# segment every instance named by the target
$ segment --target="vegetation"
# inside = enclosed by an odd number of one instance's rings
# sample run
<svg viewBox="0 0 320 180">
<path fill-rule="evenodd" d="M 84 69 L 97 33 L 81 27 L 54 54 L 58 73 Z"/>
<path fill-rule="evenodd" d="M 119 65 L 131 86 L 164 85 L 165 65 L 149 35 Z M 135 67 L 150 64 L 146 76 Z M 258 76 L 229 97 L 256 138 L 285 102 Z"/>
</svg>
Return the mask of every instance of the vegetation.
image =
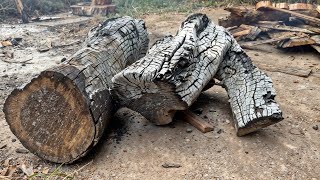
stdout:
<svg viewBox="0 0 320 180">
<path fill-rule="evenodd" d="M 141 14 L 156 13 L 160 13 L 172 11 L 181 12 L 189 12 L 196 8 L 209 6 L 213 7 L 222 6 L 244 4 L 254 4 L 260 0 L 112 0 L 116 4 L 120 15 L 129 15 L 133 16 Z M 69 8 L 72 4 L 90 0 L 24 0 L 27 12 L 31 14 L 37 10 L 41 14 L 50 14 L 60 12 Z M 6 17 L 11 16 L 17 16 L 17 12 L 14 0 L 0 0 L 0 20 Z M 278 2 L 287 2 L 291 3 L 298 2 L 303 2 L 316 3 L 320 4 L 320 0 L 272 0 Z"/>
</svg>

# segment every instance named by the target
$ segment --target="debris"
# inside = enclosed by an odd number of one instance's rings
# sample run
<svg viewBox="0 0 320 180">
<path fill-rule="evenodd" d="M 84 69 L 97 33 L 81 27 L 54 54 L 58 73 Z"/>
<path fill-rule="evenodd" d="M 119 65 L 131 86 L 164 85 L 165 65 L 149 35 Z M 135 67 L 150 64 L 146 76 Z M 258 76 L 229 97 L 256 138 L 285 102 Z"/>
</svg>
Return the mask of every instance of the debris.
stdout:
<svg viewBox="0 0 320 180">
<path fill-rule="evenodd" d="M 179 117 L 184 118 L 182 119 L 186 121 L 195 127 L 199 130 L 204 133 L 211 131 L 214 129 L 213 126 L 208 123 L 202 119 L 201 118 L 190 111 L 188 110 L 184 110 L 186 111 L 181 111 L 177 113 Z"/>
<path fill-rule="evenodd" d="M 312 127 L 314 130 L 318 130 L 319 129 L 318 125 L 316 125 Z"/>
<path fill-rule="evenodd" d="M 187 128 L 186 132 L 189 133 L 191 133 L 193 130 L 191 128 Z M 0 147 L 0 149 L 1 149 L 1 148 Z"/>
<path fill-rule="evenodd" d="M 203 108 L 198 108 L 194 110 L 194 113 L 198 114 L 202 114 L 203 112 Z"/>
<path fill-rule="evenodd" d="M 17 148 L 16 151 L 16 153 L 24 154 L 28 154 L 30 152 L 28 150 L 21 148 Z"/>
<path fill-rule="evenodd" d="M 166 163 L 161 166 L 164 168 L 178 168 L 183 167 L 179 164 L 171 163 Z"/>
<path fill-rule="evenodd" d="M 320 53 L 320 19 L 317 17 L 320 17 L 319 8 L 310 4 L 300 3 L 291 4 L 283 3 L 272 3 L 269 1 L 261 1 L 256 4 L 256 9 L 244 8 L 229 8 L 224 9 L 231 12 L 230 16 L 226 18 L 219 18 L 219 24 L 229 29 L 230 32 L 235 36 L 237 40 L 243 41 L 247 42 L 240 42 L 241 47 L 248 49 L 255 49 L 255 46 L 263 44 L 276 44 L 278 48 L 284 49 L 288 48 L 304 46 L 310 46 Z M 251 30 L 255 30 L 257 32 L 252 34 Z M 249 36 L 251 33 L 253 36 Z"/>
<path fill-rule="evenodd" d="M 23 163 L 19 168 L 23 171 L 22 172 L 28 176 L 30 176 L 34 174 L 33 167 L 32 166 L 26 167 L 25 163 L 24 165 Z"/>
<path fill-rule="evenodd" d="M 100 14 L 101 15 L 105 15 L 105 16 L 115 12 L 116 6 L 117 5 L 113 5 L 111 0 L 100 0 L 98 1 L 92 1 L 92 3 L 80 3 L 76 5 L 71 6 L 72 12 L 74 15 L 85 16 L 91 16 Z"/>
<path fill-rule="evenodd" d="M 223 133 L 223 129 L 220 129 L 216 132 L 219 134 Z"/>
</svg>

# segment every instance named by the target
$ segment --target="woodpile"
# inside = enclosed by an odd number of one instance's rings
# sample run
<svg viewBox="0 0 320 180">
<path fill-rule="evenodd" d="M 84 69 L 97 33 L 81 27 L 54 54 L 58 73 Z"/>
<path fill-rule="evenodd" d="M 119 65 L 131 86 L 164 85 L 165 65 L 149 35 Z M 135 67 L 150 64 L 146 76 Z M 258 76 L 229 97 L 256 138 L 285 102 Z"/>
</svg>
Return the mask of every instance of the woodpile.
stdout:
<svg viewBox="0 0 320 180">
<path fill-rule="evenodd" d="M 26 84 L 14 90 L 7 98 L 4 107 L 5 117 L 12 131 L 26 148 L 35 154 L 49 161 L 63 163 L 70 163 L 84 156 L 99 140 L 108 123 L 112 118 L 114 113 L 118 108 L 125 107 L 138 112 L 156 125 L 164 125 L 170 123 L 175 113 L 203 132 L 211 131 L 214 127 L 187 110 L 197 99 L 201 93 L 214 84 L 214 79 L 219 80 L 221 85 L 227 90 L 237 136 L 242 136 L 283 120 L 282 113 L 279 106 L 275 100 L 276 95 L 271 78 L 254 65 L 251 60 L 230 33 L 224 28 L 215 24 L 205 14 L 195 14 L 188 17 L 182 24 L 176 36 L 168 36 L 156 42 L 147 52 L 148 42 L 146 27 L 143 21 L 127 17 L 110 19 L 90 31 L 81 49 L 61 65 L 42 72 Z M 253 28 L 249 31 L 258 32 Z"/>
<path fill-rule="evenodd" d="M 242 7 L 235 8 L 231 7 L 225 9 L 232 13 L 226 18 L 220 18 L 218 23 L 228 29 L 236 38 L 240 43 L 241 47 L 251 49 L 258 45 L 269 43 L 276 44 L 278 48 L 287 48 L 303 46 L 310 46 L 320 53 L 320 17 L 319 6 L 310 4 L 300 3 L 291 4 L 285 3 L 272 3 L 269 1 L 262 1 L 257 3 L 255 9 L 244 8 Z"/>
<path fill-rule="evenodd" d="M 85 16 L 101 15 L 105 16 L 111 13 L 114 13 L 116 9 L 116 5 L 112 4 L 112 0 L 92 0 L 92 3 L 83 3 L 76 5 L 71 6 L 72 12 L 74 15 Z"/>
</svg>

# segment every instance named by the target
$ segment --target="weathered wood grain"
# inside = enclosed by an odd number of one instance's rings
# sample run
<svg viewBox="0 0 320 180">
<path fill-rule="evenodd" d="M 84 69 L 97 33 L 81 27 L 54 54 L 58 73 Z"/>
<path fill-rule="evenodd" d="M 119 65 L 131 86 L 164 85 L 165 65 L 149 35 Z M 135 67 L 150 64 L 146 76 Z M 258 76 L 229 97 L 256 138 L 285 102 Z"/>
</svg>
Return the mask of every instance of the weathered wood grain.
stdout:
<svg viewBox="0 0 320 180">
<path fill-rule="evenodd" d="M 282 113 L 279 106 L 274 99 L 276 95 L 271 78 L 261 71 L 255 66 L 253 65 L 251 59 L 246 54 L 235 40 L 232 40 L 232 45 L 228 50 L 224 58 L 224 60 L 220 65 L 219 70 L 216 75 L 216 78 L 220 80 L 227 91 L 230 100 L 229 100 L 233 114 L 237 135 L 240 136 L 256 131 L 256 130 L 278 122 L 282 120 Z"/>
<path fill-rule="evenodd" d="M 202 91 L 206 86 L 215 76 L 221 80 L 226 88 L 230 98 L 231 107 L 234 115 L 237 132 L 239 136 L 246 134 L 276 122 L 282 120 L 281 112 L 278 105 L 274 100 L 275 92 L 273 88 L 271 79 L 252 64 L 251 60 L 240 47 L 231 35 L 223 27 L 215 25 L 206 15 L 200 14 L 196 14 L 189 17 L 183 22 L 179 31 L 175 37 L 167 37 L 155 43 L 145 57 L 125 69 L 121 72 L 114 76 L 112 80 L 114 84 L 112 92 L 118 99 L 120 104 L 138 112 L 157 125 L 161 125 L 170 123 L 174 114 L 177 110 L 184 110 L 193 104 Z"/>
<path fill-rule="evenodd" d="M 141 20 L 136 20 L 129 17 L 110 19 L 90 31 L 83 47 L 62 65 L 42 72 L 28 83 L 20 88 L 14 90 L 6 100 L 4 107 L 5 116 L 11 130 L 28 150 L 44 159 L 54 162 L 61 163 L 70 163 L 85 155 L 99 140 L 107 124 L 110 120 L 113 113 L 114 107 L 109 91 L 111 86 L 111 78 L 127 66 L 144 56 L 148 47 L 148 38 L 145 23 Z"/>
</svg>

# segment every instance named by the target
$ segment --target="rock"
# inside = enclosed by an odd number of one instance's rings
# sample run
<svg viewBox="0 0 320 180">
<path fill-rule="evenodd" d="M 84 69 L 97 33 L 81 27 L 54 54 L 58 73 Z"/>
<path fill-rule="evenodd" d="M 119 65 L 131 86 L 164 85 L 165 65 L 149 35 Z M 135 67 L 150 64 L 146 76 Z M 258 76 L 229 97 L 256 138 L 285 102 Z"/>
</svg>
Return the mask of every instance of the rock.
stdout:
<svg viewBox="0 0 320 180">
<path fill-rule="evenodd" d="M 204 119 L 208 119 L 208 116 L 206 115 L 203 116 Z"/>
<path fill-rule="evenodd" d="M 193 130 L 191 128 L 187 128 L 186 132 L 189 133 L 191 133 Z"/>
<path fill-rule="evenodd" d="M 318 125 L 316 125 L 312 127 L 314 130 L 318 130 L 319 129 Z"/>
<path fill-rule="evenodd" d="M 198 108 L 194 110 L 194 113 L 198 114 L 202 114 L 203 110 L 203 108 Z"/>
<path fill-rule="evenodd" d="M 217 111 L 213 109 L 209 109 L 209 112 L 215 112 Z"/>
<path fill-rule="evenodd" d="M 67 60 L 65 57 L 61 59 L 61 62 L 63 62 Z"/>
<path fill-rule="evenodd" d="M 171 163 L 166 163 L 161 166 L 164 168 L 178 168 L 183 167 L 179 164 Z"/>
<path fill-rule="evenodd" d="M 28 150 L 21 148 L 17 148 L 16 151 L 16 153 L 24 154 L 28 154 L 30 152 Z"/>
<path fill-rule="evenodd" d="M 225 123 L 230 124 L 230 121 L 228 120 L 225 121 L 227 122 Z"/>
<path fill-rule="evenodd" d="M 223 131 L 223 129 L 220 129 L 216 132 L 219 134 L 221 134 Z"/>
<path fill-rule="evenodd" d="M 16 139 L 14 138 L 13 137 L 12 142 L 16 142 Z"/>
</svg>

